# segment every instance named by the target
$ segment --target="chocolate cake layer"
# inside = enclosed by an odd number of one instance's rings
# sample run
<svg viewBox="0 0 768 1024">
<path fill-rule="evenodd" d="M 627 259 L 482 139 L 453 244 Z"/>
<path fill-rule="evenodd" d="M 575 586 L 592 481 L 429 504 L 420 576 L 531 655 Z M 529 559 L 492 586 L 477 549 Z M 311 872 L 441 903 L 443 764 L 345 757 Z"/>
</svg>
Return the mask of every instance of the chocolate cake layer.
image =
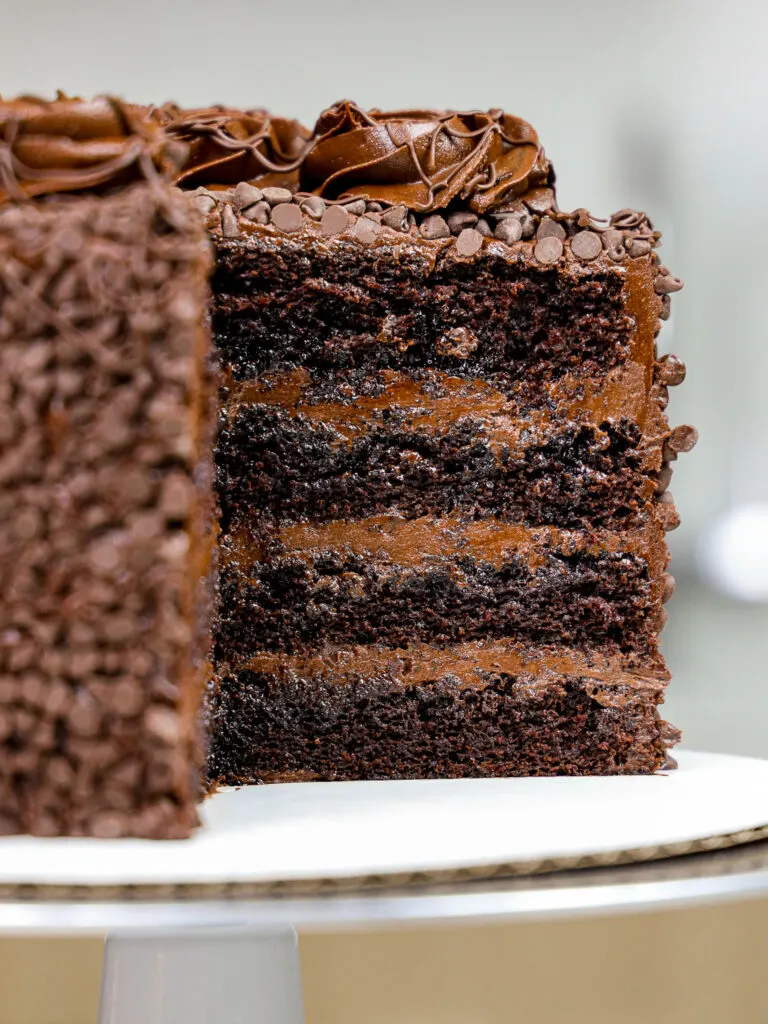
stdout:
<svg viewBox="0 0 768 1024">
<path fill-rule="evenodd" d="M 560 648 L 523 648 L 502 644 L 464 644 L 441 651 L 418 644 L 407 650 L 392 651 L 369 647 L 321 649 L 312 656 L 261 655 L 218 678 L 210 709 L 214 736 L 208 766 L 210 782 L 227 784 L 305 780 L 424 778 L 513 775 L 629 774 L 651 772 L 664 765 L 667 747 L 677 741 L 678 733 L 657 717 L 667 675 L 640 674 L 624 660 Z"/>
<path fill-rule="evenodd" d="M 588 376 L 611 368 L 627 356 L 633 323 L 622 304 L 623 269 L 605 259 L 587 268 L 576 259 L 555 270 L 528 258 L 531 246 L 515 251 L 497 241 L 465 260 L 447 240 L 410 239 L 386 230 L 368 245 L 351 238 L 327 238 L 307 219 L 299 236 L 264 228 L 243 226 L 239 240 L 218 240 L 212 318 L 216 345 L 238 381 L 266 371 L 300 366 L 377 369 L 434 366 L 468 378 L 499 374 L 510 388 L 534 385 L 578 366 Z"/>
<path fill-rule="evenodd" d="M 469 381 L 434 370 L 329 373 L 303 370 L 263 375 L 259 380 L 227 388 L 217 459 L 217 481 L 224 527 L 261 516 L 281 522 L 353 518 L 394 509 L 409 516 L 460 509 L 488 513 L 511 520 L 572 526 L 585 522 L 627 525 L 647 517 L 647 506 L 655 491 L 667 426 L 658 404 L 649 399 L 641 366 L 630 362 L 598 384 L 571 373 L 552 386 L 538 405 L 508 397 L 488 380 Z"/>
<path fill-rule="evenodd" d="M 0 595 L 0 834 L 182 837 L 195 825 L 202 753 L 197 721 L 209 644 L 206 587 L 212 539 L 211 382 L 205 317 L 209 255 L 203 229 L 187 200 L 158 179 L 106 196 L 83 193 L 0 207 L 0 556 L 4 580 Z M 76 116 L 65 111 L 64 126 L 76 125 Z"/>
<path fill-rule="evenodd" d="M 296 651 L 324 644 L 385 644 L 396 648 L 418 641 L 441 645 L 469 639 L 498 638 L 547 642 L 604 644 L 615 650 L 642 652 L 651 658 L 661 626 L 661 598 L 666 560 L 659 526 L 624 533 L 563 531 L 553 528 L 528 529 L 491 520 L 474 521 L 458 517 L 408 519 L 382 516 L 361 521 L 293 526 L 254 544 L 243 536 L 224 538 L 220 557 L 219 612 L 216 654 L 220 663 L 243 660 L 260 650 Z"/>
</svg>

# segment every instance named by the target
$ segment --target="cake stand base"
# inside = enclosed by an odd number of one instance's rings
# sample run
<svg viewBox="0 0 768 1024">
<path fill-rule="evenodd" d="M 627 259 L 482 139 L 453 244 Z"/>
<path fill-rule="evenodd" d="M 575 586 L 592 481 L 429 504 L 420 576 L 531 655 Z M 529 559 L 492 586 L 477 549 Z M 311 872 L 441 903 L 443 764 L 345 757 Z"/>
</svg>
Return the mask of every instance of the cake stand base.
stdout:
<svg viewBox="0 0 768 1024">
<path fill-rule="evenodd" d="M 297 937 L 292 927 L 255 929 L 235 928 L 174 930 L 112 935 L 106 941 L 99 1020 L 99 1024 L 236 1024 L 304 1024 L 303 1003 Z"/>
</svg>

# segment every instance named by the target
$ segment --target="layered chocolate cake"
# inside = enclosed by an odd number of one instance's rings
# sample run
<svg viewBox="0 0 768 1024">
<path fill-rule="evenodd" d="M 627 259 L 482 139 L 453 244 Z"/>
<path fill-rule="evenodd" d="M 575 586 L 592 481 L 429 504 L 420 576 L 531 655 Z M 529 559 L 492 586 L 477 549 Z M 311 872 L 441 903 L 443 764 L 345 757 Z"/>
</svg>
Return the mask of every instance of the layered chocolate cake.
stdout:
<svg viewBox="0 0 768 1024">
<path fill-rule="evenodd" d="M 216 469 L 221 531 L 208 775 L 212 783 L 494 775 L 653 772 L 678 734 L 657 715 L 668 674 L 657 645 L 671 588 L 664 534 L 679 521 L 667 490 L 671 461 L 696 440 L 691 428 L 668 429 L 667 386 L 681 382 L 685 370 L 675 358 L 657 359 L 655 339 L 679 283 L 657 259 L 658 234 L 644 214 L 624 209 L 606 221 L 556 207 L 552 168 L 529 124 L 501 113 L 367 112 L 346 101 L 322 114 L 313 133 L 260 111 L 161 109 L 153 114 L 190 151 L 178 181 L 204 216 L 216 249 L 211 322 L 224 373 Z"/>
<path fill-rule="evenodd" d="M 137 109 L 107 98 L 85 103 L 61 98 L 52 104 L 30 99 L 0 103 L 0 565 L 0 833 L 176 837 L 187 835 L 196 820 L 202 753 L 196 716 L 207 674 L 208 628 L 202 584 L 211 549 L 211 393 L 206 314 L 210 257 L 203 227 L 185 197 L 169 185 L 180 149 Z"/>
<path fill-rule="evenodd" d="M 669 677 L 657 644 L 672 586 L 664 534 L 679 522 L 668 489 L 672 460 L 695 443 L 694 429 L 667 425 L 667 389 L 686 373 L 679 359 L 657 356 L 655 339 L 679 283 L 657 259 L 658 234 L 644 214 L 624 209 L 606 221 L 556 206 L 553 171 L 531 126 L 501 112 L 365 111 L 346 101 L 323 113 L 313 132 L 260 110 L 137 108 L 106 99 L 89 102 L 0 101 L 0 637 L 0 831 L 105 836 L 183 837 L 193 826 L 206 744 L 208 786 L 276 781 L 651 772 L 664 765 L 677 733 L 657 713 Z M 209 323 L 222 373 L 215 442 Z M 209 566 L 215 536 L 218 567 L 215 588 Z"/>
</svg>

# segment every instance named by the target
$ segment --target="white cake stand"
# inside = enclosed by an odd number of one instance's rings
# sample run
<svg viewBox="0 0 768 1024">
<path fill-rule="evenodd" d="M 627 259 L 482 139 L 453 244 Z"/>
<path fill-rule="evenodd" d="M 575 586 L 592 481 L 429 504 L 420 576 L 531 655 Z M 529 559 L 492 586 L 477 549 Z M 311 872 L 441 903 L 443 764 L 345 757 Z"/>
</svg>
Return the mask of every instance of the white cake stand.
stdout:
<svg viewBox="0 0 768 1024">
<path fill-rule="evenodd" d="M 301 1024 L 303 1013 L 295 929 L 314 930 L 587 914 L 653 909 L 768 895 L 768 761 L 683 752 L 677 772 L 638 778 L 470 780 L 456 782 L 366 783 L 251 788 L 217 795 L 205 806 L 205 825 L 193 840 L 178 843 L 12 838 L 0 840 L 0 934 L 108 934 L 100 1016 L 101 1024 L 201 1024 L 214 1019 L 219 1024 Z"/>
</svg>

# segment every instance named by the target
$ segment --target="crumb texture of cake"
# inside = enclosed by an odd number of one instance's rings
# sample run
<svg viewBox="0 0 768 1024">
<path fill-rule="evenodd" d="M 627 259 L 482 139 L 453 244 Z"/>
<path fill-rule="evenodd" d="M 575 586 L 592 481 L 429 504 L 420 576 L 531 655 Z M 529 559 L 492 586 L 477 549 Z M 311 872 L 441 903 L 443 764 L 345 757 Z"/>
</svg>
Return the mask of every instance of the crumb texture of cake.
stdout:
<svg viewBox="0 0 768 1024">
<path fill-rule="evenodd" d="M 0 103 L 0 121 L 4 167 L 0 200 L 0 554 L 4 580 L 0 598 L 0 833 L 118 837 L 182 838 L 195 826 L 203 747 L 197 709 L 208 672 L 208 578 L 212 541 L 212 368 L 205 320 L 210 256 L 204 228 L 185 198 L 165 181 L 168 140 L 136 110 L 115 100 Z"/>
<path fill-rule="evenodd" d="M 670 428 L 665 412 L 669 386 L 681 383 L 686 371 L 679 359 L 657 356 L 656 337 L 680 283 L 657 258 L 660 236 L 644 213 L 623 209 L 606 220 L 557 208 L 552 168 L 531 125 L 500 112 L 364 111 L 347 100 L 322 113 L 312 134 L 257 112 L 168 110 L 158 118 L 193 151 L 180 177 L 216 242 L 211 326 L 224 371 L 215 471 L 221 529 L 209 767 L 211 783 L 310 779 L 651 772 L 660 767 L 678 734 L 657 715 L 668 676 L 657 643 L 673 586 L 664 534 L 679 523 L 668 489 L 672 461 L 696 442 L 693 428 Z M 249 165 L 239 181 L 231 162 Z"/>
<path fill-rule="evenodd" d="M 651 772 L 664 765 L 666 747 L 677 740 L 677 731 L 659 718 L 656 708 L 665 684 L 665 674 L 645 677 L 628 671 L 621 660 L 559 648 L 470 643 L 443 648 L 414 644 L 403 651 L 376 647 L 320 649 L 311 657 L 260 656 L 219 678 L 212 706 L 214 729 L 208 770 L 213 778 L 229 784 L 278 781 L 540 775 L 631 774 Z"/>
</svg>

